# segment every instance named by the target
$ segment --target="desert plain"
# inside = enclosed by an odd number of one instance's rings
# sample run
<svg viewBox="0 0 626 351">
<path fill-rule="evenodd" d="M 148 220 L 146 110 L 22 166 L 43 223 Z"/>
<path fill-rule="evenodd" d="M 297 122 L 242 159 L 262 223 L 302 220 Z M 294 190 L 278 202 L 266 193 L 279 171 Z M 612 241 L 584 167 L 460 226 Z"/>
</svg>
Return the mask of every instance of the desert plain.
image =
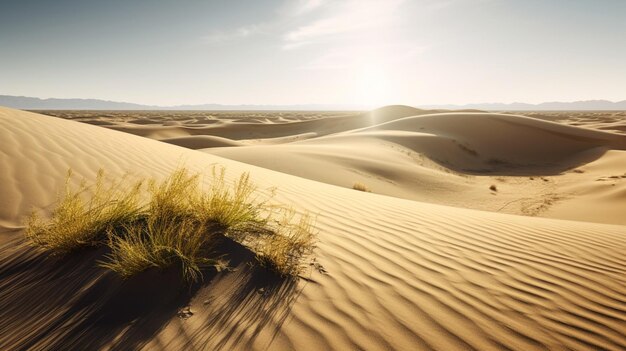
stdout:
<svg viewBox="0 0 626 351">
<path fill-rule="evenodd" d="M 32 111 L 0 108 L 0 350 L 413 350 L 626 350 L 626 111 L 505 112 L 426 110 L 405 106 L 388 106 L 370 111 Z M 280 279 L 260 268 L 242 247 L 229 258 L 231 269 L 207 273 L 202 281 L 187 287 L 170 274 L 155 269 L 126 280 L 97 266 L 103 250 L 87 250 L 58 259 L 30 245 L 24 237 L 25 220 L 34 208 L 48 216 L 70 168 L 78 178 L 94 179 L 101 168 L 114 177 L 131 175 L 162 178 L 181 165 L 210 177 L 210 166 L 225 166 L 229 181 L 246 171 L 260 188 L 277 190 L 273 201 L 315 214 L 318 243 L 306 270 L 294 279 Z"/>
</svg>

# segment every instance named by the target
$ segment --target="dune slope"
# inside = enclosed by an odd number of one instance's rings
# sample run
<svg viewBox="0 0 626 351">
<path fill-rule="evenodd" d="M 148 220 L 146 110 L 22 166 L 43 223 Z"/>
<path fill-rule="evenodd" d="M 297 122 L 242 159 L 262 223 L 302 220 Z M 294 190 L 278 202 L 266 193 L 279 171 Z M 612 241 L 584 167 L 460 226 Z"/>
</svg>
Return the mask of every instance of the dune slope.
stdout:
<svg viewBox="0 0 626 351">
<path fill-rule="evenodd" d="M 276 145 L 257 145 L 203 149 L 208 153 L 330 184 L 351 188 L 356 181 L 367 185 L 373 192 L 407 199 L 507 213 L 584 220 L 608 223 L 625 224 L 626 201 L 617 201 L 626 190 L 626 183 L 620 176 L 618 162 L 626 162 L 626 136 L 573 127 L 521 116 L 485 113 L 438 113 L 394 119 L 389 122 L 317 138 Z M 606 210 L 589 211 L 579 204 L 592 201 Z M 583 166 L 594 161 L 607 167 L 594 166 L 594 172 L 583 172 Z M 608 150 L 614 162 L 601 162 Z M 548 210 L 556 204 L 564 204 L 558 212 Z M 597 183 L 603 177 L 610 181 Z"/>
<path fill-rule="evenodd" d="M 406 350 L 522 350 L 571 349 L 622 350 L 626 348 L 626 232 L 624 226 L 524 217 L 440 206 L 354 191 L 292 176 L 104 128 L 8 109 L 0 108 L 0 195 L 0 349 L 166 349 L 286 349 L 309 350 L 331 349 Z M 112 176 L 126 173 L 162 177 L 183 162 L 194 170 L 207 170 L 214 162 L 227 166 L 231 178 L 246 170 L 261 187 L 279 186 L 277 201 L 318 213 L 319 245 L 315 269 L 297 284 L 270 280 L 264 274 L 247 266 L 245 251 L 231 263 L 239 269 L 209 276 L 204 283 L 189 289 L 176 289 L 176 280 L 167 272 L 150 272 L 134 281 L 124 281 L 95 267 L 99 252 L 88 252 L 58 262 L 21 245 L 22 219 L 32 207 L 45 208 L 53 201 L 69 166 L 80 176 L 92 179 L 101 166 Z M 192 314 L 183 312 L 187 305 Z"/>
</svg>

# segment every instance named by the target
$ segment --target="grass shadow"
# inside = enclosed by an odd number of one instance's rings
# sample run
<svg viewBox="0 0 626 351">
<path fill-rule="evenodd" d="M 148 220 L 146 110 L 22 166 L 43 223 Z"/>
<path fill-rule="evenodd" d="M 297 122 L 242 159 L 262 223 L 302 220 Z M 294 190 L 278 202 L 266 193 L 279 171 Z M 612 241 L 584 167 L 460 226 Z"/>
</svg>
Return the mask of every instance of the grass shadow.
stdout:
<svg viewBox="0 0 626 351">
<path fill-rule="evenodd" d="M 263 331 L 265 348 L 269 347 L 289 315 L 291 308 L 302 290 L 295 278 L 284 278 L 259 266 L 253 266 L 246 269 L 241 269 L 216 281 L 211 288 L 206 290 L 199 296 L 202 300 L 203 305 L 202 317 L 194 329 L 181 346 L 186 350 L 212 350 L 251 349 Z M 211 295 L 215 291 L 220 295 Z"/>
<path fill-rule="evenodd" d="M 106 249 L 89 250 L 71 255 L 59 260 L 26 246 L 15 249 L 20 244 L 18 239 L 0 248 L 0 349 L 5 350 L 97 350 L 106 348 L 116 350 L 135 350 L 144 347 L 169 325 L 182 322 L 177 316 L 181 309 L 212 294 L 218 295 L 200 311 L 193 315 L 193 326 L 175 336 L 164 345 L 163 349 L 171 349 L 173 344 L 184 344 L 186 349 L 207 349 L 205 345 L 214 345 L 209 349 L 222 349 L 230 345 L 252 342 L 256 336 L 271 323 L 275 334 L 286 318 L 289 307 L 296 298 L 296 280 L 279 277 L 253 264 L 255 254 L 232 240 L 225 239 L 218 248 L 237 270 L 217 273 L 214 269 L 203 272 L 204 280 L 192 285 L 184 284 L 177 266 L 163 271 L 151 269 L 125 281 L 114 273 L 96 266 L 105 253 Z"/>
</svg>

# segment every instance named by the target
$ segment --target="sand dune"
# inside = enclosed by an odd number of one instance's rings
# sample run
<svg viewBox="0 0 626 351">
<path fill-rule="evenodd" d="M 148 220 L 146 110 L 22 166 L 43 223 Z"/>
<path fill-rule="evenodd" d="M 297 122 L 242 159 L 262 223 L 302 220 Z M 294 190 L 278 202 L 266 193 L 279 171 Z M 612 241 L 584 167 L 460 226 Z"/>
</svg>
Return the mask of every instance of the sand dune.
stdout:
<svg viewBox="0 0 626 351">
<path fill-rule="evenodd" d="M 80 112 L 80 116 L 74 116 L 75 112 L 67 111 L 45 111 L 49 114 L 78 121 L 99 124 L 106 124 L 112 129 L 156 139 L 198 135 L 211 135 L 235 140 L 250 139 L 291 137 L 298 134 L 307 134 L 319 136 L 366 127 L 404 117 L 425 114 L 433 111 L 398 105 L 385 107 L 366 113 L 310 113 L 303 115 L 297 112 L 285 113 L 276 112 L 262 118 L 254 113 L 250 114 L 230 112 L 220 114 L 218 119 L 192 113 L 169 113 L 149 111 L 141 112 L 147 116 L 140 119 L 133 117 L 132 112 L 115 114 L 109 113 Z"/>
<path fill-rule="evenodd" d="M 475 153 L 488 159 L 484 162 L 492 167 L 486 167 L 486 172 L 492 172 L 502 168 L 508 173 L 515 169 L 521 169 L 523 173 L 536 167 L 544 168 L 554 164 L 558 171 L 561 164 L 579 156 L 579 154 L 597 148 L 626 149 L 626 138 L 617 135 L 567 126 L 519 116 L 488 113 L 441 113 L 431 115 L 406 118 L 375 126 L 365 130 L 382 130 L 419 131 L 425 133 L 437 135 L 438 139 L 449 140 L 458 145 L 466 152 L 471 154 Z M 409 140 L 409 146 L 413 149 L 421 147 L 420 150 L 454 169 L 463 170 L 467 167 L 475 167 L 482 165 L 471 158 L 454 156 L 449 160 L 440 155 L 441 141 L 432 146 L 416 144 Z"/>
<path fill-rule="evenodd" d="M 374 192 L 409 199 L 463 207 L 525 215 L 536 215 L 622 224 L 626 224 L 626 217 L 618 214 L 626 210 L 626 202 L 606 200 L 614 211 L 547 211 L 555 204 L 573 203 L 560 208 L 580 208 L 580 203 L 591 200 L 592 195 L 599 203 L 626 190 L 626 182 L 613 181 L 611 192 L 596 192 L 580 184 L 594 185 L 600 174 L 610 175 L 617 174 L 619 166 L 601 167 L 593 174 L 587 174 L 576 168 L 601 158 L 611 149 L 614 159 L 626 160 L 626 140 L 623 136 L 568 126 L 520 116 L 482 113 L 440 113 L 396 119 L 390 122 L 318 138 L 278 145 L 207 149 L 205 152 L 314 180 L 351 188 L 356 181 L 365 184 Z M 495 186 L 497 191 L 490 191 L 490 186 Z"/>
<path fill-rule="evenodd" d="M 620 134 L 626 134 L 626 112 L 622 111 L 555 111 L 551 112 L 545 111 L 540 112 L 519 112 L 519 113 L 536 118 L 559 122 L 560 123 L 592 129 L 603 130 Z"/>
<path fill-rule="evenodd" d="M 626 258 L 626 233 L 624 226 L 526 217 L 447 207 L 351 190 L 297 177 L 109 129 L 4 108 L 0 110 L 0 193 L 4 197 L 0 205 L 0 349 L 242 349 L 494 350 L 626 349 Z M 182 162 L 192 169 L 205 170 L 216 162 L 227 166 L 231 178 L 246 170 L 260 186 L 280 188 L 276 200 L 318 213 L 319 245 L 316 255 L 326 274 L 313 269 L 307 279 L 294 284 L 267 281 L 261 272 L 249 268 L 245 254 L 238 259 L 236 271 L 219 273 L 190 290 L 163 289 L 177 283 L 171 276 L 153 271 L 136 281 L 124 281 L 95 267 L 100 252 L 91 252 L 58 262 L 22 246 L 21 219 L 33 207 L 46 209 L 54 199 L 69 166 L 80 176 L 92 179 L 101 166 L 114 176 L 130 171 L 137 175 L 163 176 Z M 554 137 L 568 144 L 545 152 L 550 159 L 600 148 L 622 148 L 621 141 L 608 135 L 500 116 L 486 117 L 472 128 L 444 129 L 434 117 L 424 116 L 424 138 L 442 139 L 443 153 L 455 161 L 464 151 L 444 139 L 446 133 L 455 140 L 470 143 L 479 155 L 505 156 L 502 150 L 487 149 L 507 140 L 486 129 L 493 122 L 503 128 L 517 128 L 540 141 Z M 364 153 L 373 142 L 393 142 L 397 145 L 428 147 L 430 142 L 413 141 L 423 136 L 412 134 L 407 143 L 399 129 L 409 129 L 420 118 L 409 118 L 361 131 L 292 144 L 294 155 L 299 148 L 322 150 L 325 144 L 333 154 L 348 140 Z M 621 164 L 623 151 L 608 151 L 571 176 L 598 175 Z M 516 140 L 509 140 L 525 161 L 534 161 L 539 147 L 524 153 Z M 176 311 L 189 305 L 193 316 L 180 318 Z M 268 128 L 263 135 L 282 136 L 289 130 L 272 131 Z M 325 129 L 348 131 L 338 122 Z M 442 118 L 471 118 L 460 114 Z M 621 183 L 621 178 L 609 178 L 609 182 Z M 618 201 L 623 194 L 608 194 Z M 425 175 L 437 167 L 424 167 Z"/>
<path fill-rule="evenodd" d="M 200 149 L 218 147 L 228 147 L 239 146 L 244 145 L 234 140 L 229 139 L 220 137 L 205 135 L 201 135 L 197 136 L 193 136 L 172 138 L 160 139 L 160 141 L 170 144 L 180 146 L 191 149 Z"/>
<path fill-rule="evenodd" d="M 235 113 L 179 112 L 105 113 L 98 115 L 91 112 L 51 112 L 66 118 L 88 122 L 97 122 L 110 128 L 167 142 L 255 165 L 314 180 L 350 188 L 356 183 L 362 183 L 373 192 L 401 198 L 454 206 L 514 214 L 592 221 L 604 223 L 626 224 L 626 217 L 619 214 L 626 210 L 626 204 L 613 201 L 626 186 L 620 179 L 599 184 L 598 178 L 621 174 L 616 167 L 602 168 L 592 174 L 582 172 L 579 168 L 596 160 L 600 161 L 607 152 L 623 154 L 625 139 L 623 135 L 605 132 L 608 124 L 614 126 L 621 123 L 619 113 L 588 113 L 566 118 L 566 113 L 525 113 L 533 118 L 471 110 L 457 111 L 421 110 L 405 106 L 390 106 L 365 113 L 267 112 Z M 588 201 L 603 204 L 616 203 L 606 211 L 579 211 L 579 205 Z M 149 120 L 153 124 L 131 124 L 132 120 Z M 612 187 L 605 192 L 600 184 Z"/>
</svg>

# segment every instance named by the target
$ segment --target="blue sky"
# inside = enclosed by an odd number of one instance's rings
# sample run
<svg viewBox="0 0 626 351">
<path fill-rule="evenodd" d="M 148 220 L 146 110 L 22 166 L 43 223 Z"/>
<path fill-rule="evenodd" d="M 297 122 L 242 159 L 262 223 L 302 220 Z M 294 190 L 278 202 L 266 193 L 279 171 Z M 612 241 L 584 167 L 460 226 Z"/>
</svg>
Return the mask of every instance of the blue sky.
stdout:
<svg viewBox="0 0 626 351">
<path fill-rule="evenodd" d="M 626 94 L 626 1 L 618 0 L 518 0 L 423 0 L 163 1 L 0 1 L 0 94 L 68 98 L 94 98 L 162 105 L 206 103 L 241 104 L 305 104 L 309 103 L 377 105 L 396 103 L 414 105 L 453 103 L 566 101 L 592 99 L 624 100 Z"/>
</svg>

